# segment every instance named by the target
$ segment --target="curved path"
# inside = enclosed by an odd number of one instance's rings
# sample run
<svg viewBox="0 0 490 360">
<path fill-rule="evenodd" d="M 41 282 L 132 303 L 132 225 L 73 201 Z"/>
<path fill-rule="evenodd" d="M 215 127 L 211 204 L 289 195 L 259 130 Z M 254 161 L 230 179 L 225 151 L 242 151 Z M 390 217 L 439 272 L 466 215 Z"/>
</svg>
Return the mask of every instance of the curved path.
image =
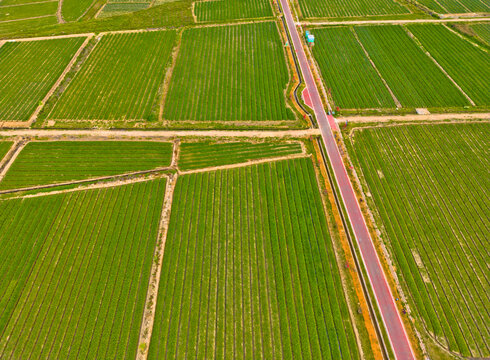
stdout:
<svg viewBox="0 0 490 360">
<path fill-rule="evenodd" d="M 324 108 L 315 82 L 287 0 L 280 0 L 287 24 L 300 65 L 303 76 L 306 84 L 328 156 L 332 166 L 334 175 L 340 190 L 341 195 L 359 247 L 376 300 L 396 358 L 400 360 L 416 359 L 401 318 L 396 306 L 392 293 L 377 254 L 351 183 L 346 171 L 342 158 L 339 152 L 333 132 L 337 127 L 333 116 L 327 116 Z"/>
</svg>

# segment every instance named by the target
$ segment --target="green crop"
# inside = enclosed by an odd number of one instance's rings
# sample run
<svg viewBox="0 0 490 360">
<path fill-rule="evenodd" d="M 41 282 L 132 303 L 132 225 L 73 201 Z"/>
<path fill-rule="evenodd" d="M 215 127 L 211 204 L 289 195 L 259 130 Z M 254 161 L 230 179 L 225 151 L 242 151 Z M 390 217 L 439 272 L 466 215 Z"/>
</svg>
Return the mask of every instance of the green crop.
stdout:
<svg viewBox="0 0 490 360">
<path fill-rule="evenodd" d="M 409 10 L 398 2 L 393 0 L 354 0 L 350 1 L 338 0 L 299 0 L 300 9 L 303 15 L 308 18 L 315 17 L 325 17 L 329 18 L 336 17 L 373 16 L 393 14 L 408 14 Z"/>
<path fill-rule="evenodd" d="M 207 21 L 218 21 L 250 18 L 271 17 L 273 16 L 272 8 L 269 1 L 261 0 L 215 0 L 211 1 L 205 0 L 195 2 L 194 11 L 198 21 L 206 22 Z"/>
</svg>

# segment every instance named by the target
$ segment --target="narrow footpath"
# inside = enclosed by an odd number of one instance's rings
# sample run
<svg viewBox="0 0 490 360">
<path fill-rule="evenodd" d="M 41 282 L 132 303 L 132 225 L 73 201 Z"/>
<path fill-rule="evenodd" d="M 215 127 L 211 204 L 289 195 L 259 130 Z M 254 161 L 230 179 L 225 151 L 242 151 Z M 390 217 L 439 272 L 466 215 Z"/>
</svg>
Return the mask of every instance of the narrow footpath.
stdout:
<svg viewBox="0 0 490 360">
<path fill-rule="evenodd" d="M 337 125 L 333 116 L 327 116 L 324 108 L 304 50 L 287 0 L 281 0 L 281 4 L 292 40 L 292 46 L 298 58 L 300 66 L 310 97 L 325 147 L 332 166 L 334 175 L 340 190 L 341 196 L 354 232 L 355 238 L 358 244 L 376 300 L 396 358 L 400 360 L 416 359 L 401 318 L 395 304 L 394 298 L 381 265 L 354 191 L 337 146 L 333 132 Z"/>
</svg>

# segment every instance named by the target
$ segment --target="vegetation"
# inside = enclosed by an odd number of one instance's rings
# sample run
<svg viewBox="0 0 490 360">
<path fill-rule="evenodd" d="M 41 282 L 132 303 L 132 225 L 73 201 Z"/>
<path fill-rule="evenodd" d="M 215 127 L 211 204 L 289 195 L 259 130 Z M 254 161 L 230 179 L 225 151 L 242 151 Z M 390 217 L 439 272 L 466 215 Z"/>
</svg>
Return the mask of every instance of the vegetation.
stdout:
<svg viewBox="0 0 490 360">
<path fill-rule="evenodd" d="M 372 199 L 386 243 L 391 249 L 398 274 L 409 292 L 410 300 L 428 333 L 445 347 L 466 357 L 489 357 L 490 321 L 488 310 L 489 294 L 488 251 L 490 202 L 487 192 L 490 186 L 490 181 L 487 175 L 490 168 L 488 153 L 488 135 L 490 128 L 489 123 L 469 123 L 437 125 L 384 127 L 355 131 L 352 155 L 365 183 L 365 193 Z"/>
<path fill-rule="evenodd" d="M 487 81 L 490 77 L 490 57 L 488 51 L 476 46 L 472 43 L 450 30 L 445 25 L 439 25 L 431 24 L 422 26 L 418 25 L 412 25 L 408 27 L 409 29 L 438 62 L 474 102 L 478 105 L 490 105 L 490 88 Z"/>
<path fill-rule="evenodd" d="M 63 0 L 62 11 L 62 16 L 65 21 L 75 21 L 79 19 L 89 8 L 94 2 L 94 0 Z"/>
<path fill-rule="evenodd" d="M 406 14 L 410 11 L 395 0 L 354 0 L 350 1 L 336 0 L 299 0 L 299 3 L 302 14 L 306 17 L 325 17 L 329 18 L 336 17 L 344 17 L 367 16 L 395 14 Z"/>
<path fill-rule="evenodd" d="M 289 81 L 289 75 L 281 39 L 275 22 L 262 22 L 253 24 L 197 28 L 184 31 L 179 55 L 172 77 L 168 94 L 166 98 L 163 115 L 167 120 L 198 120 L 202 121 L 227 120 L 256 121 L 261 120 L 294 120 L 295 117 L 291 109 L 286 107 L 285 91 Z"/>
<path fill-rule="evenodd" d="M 0 141 L 0 163 L 4 157 L 10 149 L 13 144 L 13 142 L 7 141 Z"/>
<path fill-rule="evenodd" d="M 228 142 L 224 143 L 208 142 L 185 142 L 180 145 L 179 168 L 183 170 L 187 170 L 245 162 L 252 160 L 302 153 L 301 143 L 297 142 L 263 142 L 259 143 L 241 142 Z"/>
<path fill-rule="evenodd" d="M 0 22 L 5 21 L 11 21 L 15 20 L 24 19 L 47 16 L 56 14 L 57 6 L 57 2 L 55 1 L 53 2 L 42 2 L 30 4 L 31 3 L 24 4 L 20 4 L 12 6 L 5 6 L 3 2 L 0 5 Z"/>
<path fill-rule="evenodd" d="M 194 11 L 198 21 L 218 21 L 238 19 L 252 18 L 269 17 L 273 16 L 271 4 L 268 0 L 215 0 L 211 1 L 207 0 L 203 0 L 195 2 Z"/>
<path fill-rule="evenodd" d="M 437 13 L 443 14 L 452 13 L 486 13 L 490 12 L 490 6 L 487 2 L 479 0 L 417 0 L 421 4 L 426 6 Z"/>
<path fill-rule="evenodd" d="M 100 18 L 111 16 L 119 15 L 123 14 L 137 11 L 146 9 L 151 5 L 148 3 L 131 3 L 108 3 L 97 17 Z"/>
<path fill-rule="evenodd" d="M 85 38 L 70 38 L 68 39 L 61 39 L 25 42 L 9 42 L 0 47 L 0 94 L 0 120 L 27 120 L 59 77 L 83 42 Z"/>
<path fill-rule="evenodd" d="M 79 180 L 96 177 L 108 176 L 169 166 L 171 161 L 172 153 L 172 144 L 157 142 L 138 142 L 102 141 L 98 142 L 80 141 L 65 142 L 61 141 L 53 142 L 29 142 L 18 156 L 8 171 L 5 177 L 0 183 L 0 189 L 9 189 L 26 187 Z"/>
<path fill-rule="evenodd" d="M 84 120 L 89 119 L 112 120 L 138 120 L 150 118 L 158 97 L 165 73 L 175 41 L 176 31 L 152 31 L 136 33 L 104 35 L 66 90 L 63 92 L 48 118 L 53 119 Z"/>
<path fill-rule="evenodd" d="M 490 24 L 486 23 L 481 23 L 479 24 L 475 24 L 471 26 L 471 29 L 476 33 L 478 38 L 480 39 L 486 44 L 490 46 Z"/>
<path fill-rule="evenodd" d="M 311 30 L 316 36 L 315 45 L 312 50 L 315 58 L 319 66 L 324 80 L 332 95 L 335 105 L 343 109 L 386 108 L 395 108 L 395 103 L 389 92 L 369 60 L 350 27 L 334 27 Z"/>
<path fill-rule="evenodd" d="M 218 171 L 185 175 L 179 179 L 174 196 L 174 204 L 165 249 L 155 321 L 148 359 L 214 358 L 219 359 L 241 358 L 288 359 L 358 359 L 359 355 L 325 218 L 323 206 L 312 162 L 308 159 L 297 159 Z"/>
<path fill-rule="evenodd" d="M 471 104 L 450 80 L 417 45 L 400 26 L 366 26 L 364 27 L 356 27 L 355 30 L 371 58 L 402 106 L 417 107 L 463 107 Z"/>
<path fill-rule="evenodd" d="M 106 359 L 135 359 L 154 249 L 156 242 L 165 186 L 164 179 L 117 187 L 44 196 L 27 199 L 16 199 L 0 201 L 0 245 L 2 252 L 0 264 L 0 358 L 73 359 L 77 358 Z"/>
</svg>

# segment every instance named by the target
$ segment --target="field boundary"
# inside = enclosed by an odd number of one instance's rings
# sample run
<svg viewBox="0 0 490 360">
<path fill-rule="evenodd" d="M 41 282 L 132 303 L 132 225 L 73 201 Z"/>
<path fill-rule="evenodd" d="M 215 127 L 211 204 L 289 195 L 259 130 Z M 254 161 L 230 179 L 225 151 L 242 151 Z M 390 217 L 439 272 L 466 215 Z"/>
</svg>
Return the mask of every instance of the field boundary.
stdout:
<svg viewBox="0 0 490 360">
<path fill-rule="evenodd" d="M 359 123 L 381 123 L 397 121 L 415 122 L 432 121 L 457 120 L 490 120 L 490 113 L 448 113 L 444 114 L 431 114 L 423 115 L 416 114 L 408 115 L 392 115 L 370 116 L 352 116 L 340 117 L 335 119 L 338 124 L 346 122 Z"/>
<path fill-rule="evenodd" d="M 393 25 L 407 24 L 418 23 L 432 23 L 473 22 L 486 22 L 490 21 L 490 17 L 480 17 L 476 18 L 455 18 L 433 19 L 428 18 L 426 19 L 414 19 L 382 20 L 375 20 L 333 21 L 305 21 L 297 22 L 296 25 L 304 26 L 343 25 L 382 25 L 380 24 Z"/>
<path fill-rule="evenodd" d="M 14 143 L 9 150 L 0 163 L 0 180 L 1 182 L 12 165 L 19 154 L 23 149 L 27 143 L 28 142 L 20 140 Z"/>
</svg>

